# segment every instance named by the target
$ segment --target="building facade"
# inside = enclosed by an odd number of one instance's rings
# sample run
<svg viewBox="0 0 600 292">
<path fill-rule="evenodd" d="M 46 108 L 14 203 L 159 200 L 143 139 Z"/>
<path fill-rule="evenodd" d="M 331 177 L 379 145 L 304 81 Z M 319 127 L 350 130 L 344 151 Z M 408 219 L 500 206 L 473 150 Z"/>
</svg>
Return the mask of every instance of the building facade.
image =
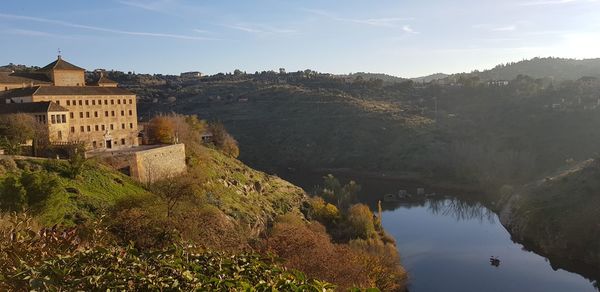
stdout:
<svg viewBox="0 0 600 292">
<path fill-rule="evenodd" d="M 53 104 L 67 110 L 57 118 L 55 113 L 47 114 L 47 118 L 45 122 L 48 126 L 50 143 L 84 143 L 89 150 L 95 150 L 122 148 L 138 146 L 137 104 L 135 94 L 118 86 L 118 84 L 101 74 L 96 81 L 86 84 L 85 79 L 85 70 L 65 61 L 59 56 L 57 60 L 34 72 L 22 73 L 17 72 L 7 73 L 0 73 L 0 92 L 0 112 L 5 113 L 11 112 L 9 104 L 42 103 Z M 1 107 L 8 107 L 4 111 Z M 56 119 L 51 119 L 54 114 Z"/>
</svg>

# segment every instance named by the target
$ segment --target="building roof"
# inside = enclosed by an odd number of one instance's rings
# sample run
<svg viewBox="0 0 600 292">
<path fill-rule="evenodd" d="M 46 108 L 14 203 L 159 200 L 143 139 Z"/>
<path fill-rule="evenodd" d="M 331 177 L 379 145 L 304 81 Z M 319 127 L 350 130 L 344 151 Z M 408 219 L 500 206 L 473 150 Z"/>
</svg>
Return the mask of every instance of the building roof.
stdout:
<svg viewBox="0 0 600 292">
<path fill-rule="evenodd" d="M 34 96 L 35 92 L 42 86 L 34 86 L 32 87 L 27 87 L 15 89 L 8 90 L 6 91 L 0 92 L 0 98 L 5 99 L 16 97 Z"/>
<path fill-rule="evenodd" d="M 27 72 L 0 72 L 0 83 L 21 84 L 27 83 L 40 84 L 51 84 L 51 81 L 46 74 L 41 73 Z"/>
<path fill-rule="evenodd" d="M 44 96 L 49 95 L 78 95 L 82 96 L 89 95 L 135 95 L 134 93 L 128 90 L 122 88 L 116 87 L 109 87 L 87 86 L 38 86 L 38 89 L 34 93 L 34 95 Z"/>
<path fill-rule="evenodd" d="M 70 63 L 62 59 L 63 58 L 59 55 L 56 61 L 53 62 L 38 70 L 38 71 L 45 72 L 52 70 L 74 70 L 85 71 L 85 69 L 81 68 Z"/>
<path fill-rule="evenodd" d="M 80 96 L 93 95 L 135 95 L 133 92 L 119 87 L 109 87 L 87 86 L 34 86 L 32 87 L 28 87 L 8 90 L 6 91 L 0 92 L 0 99 L 5 99 L 17 97 L 34 96 L 78 95 Z"/>
<path fill-rule="evenodd" d="M 117 85 L 119 83 L 115 81 L 110 79 L 102 74 L 101 75 L 98 80 L 92 83 L 92 85 L 109 84 Z"/>
<path fill-rule="evenodd" d="M 67 112 L 67 109 L 53 102 L 34 102 L 30 103 L 18 103 L 0 104 L 0 114 L 28 113 L 35 113 L 58 112 Z"/>
</svg>

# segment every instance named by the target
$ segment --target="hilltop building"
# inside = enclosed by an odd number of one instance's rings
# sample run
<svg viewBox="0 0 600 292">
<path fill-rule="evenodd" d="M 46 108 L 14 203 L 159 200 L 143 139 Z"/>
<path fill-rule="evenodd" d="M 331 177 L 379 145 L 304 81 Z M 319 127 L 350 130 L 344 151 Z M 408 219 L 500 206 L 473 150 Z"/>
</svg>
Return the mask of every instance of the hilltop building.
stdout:
<svg viewBox="0 0 600 292">
<path fill-rule="evenodd" d="M 135 94 L 118 86 L 117 82 L 108 79 L 103 73 L 99 74 L 98 79 L 87 85 L 85 81 L 85 70 L 70 63 L 58 56 L 57 60 L 40 69 L 30 72 L 0 72 L 0 114 L 19 113 L 25 113 L 34 115 L 37 121 L 48 126 L 49 142 L 53 144 L 76 143 L 84 143 L 88 149 L 106 149 L 123 148 L 138 146 L 138 133 L 136 99 Z"/>
<path fill-rule="evenodd" d="M 202 77 L 202 73 L 197 71 L 189 71 L 191 72 L 186 72 L 180 73 L 180 77 L 183 78 L 189 78 L 191 79 L 196 78 L 200 78 Z"/>
</svg>

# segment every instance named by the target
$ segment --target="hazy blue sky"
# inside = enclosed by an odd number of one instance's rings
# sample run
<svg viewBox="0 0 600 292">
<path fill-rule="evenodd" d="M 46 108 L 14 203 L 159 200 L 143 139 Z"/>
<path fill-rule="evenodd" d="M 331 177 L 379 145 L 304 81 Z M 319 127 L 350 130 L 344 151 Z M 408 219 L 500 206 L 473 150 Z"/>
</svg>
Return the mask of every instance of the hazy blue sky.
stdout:
<svg viewBox="0 0 600 292">
<path fill-rule="evenodd" d="M 458 0 L 384 1 L 349 0 L 339 1 L 315 0 L 296 1 L 156 0 L 51 1 L 3 0 L 0 9 L 0 64 L 13 63 L 44 65 L 53 60 L 59 47 L 65 59 L 88 69 L 101 68 L 153 73 L 177 73 L 182 71 L 197 70 L 208 73 L 232 71 L 237 68 L 250 72 L 282 68 L 292 71 L 309 68 L 323 72 L 344 73 L 361 71 L 386 73 L 406 77 L 412 77 L 438 72 L 450 73 L 489 68 L 501 63 L 539 56 L 551 56 L 581 58 L 600 57 L 600 0 Z"/>
</svg>

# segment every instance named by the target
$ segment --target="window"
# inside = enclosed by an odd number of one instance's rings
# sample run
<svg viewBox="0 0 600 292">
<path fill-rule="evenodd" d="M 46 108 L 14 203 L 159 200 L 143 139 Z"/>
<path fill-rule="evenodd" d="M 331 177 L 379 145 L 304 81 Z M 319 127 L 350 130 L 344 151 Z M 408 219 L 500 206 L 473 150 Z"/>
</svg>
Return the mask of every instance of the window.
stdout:
<svg viewBox="0 0 600 292">
<path fill-rule="evenodd" d="M 93 148 L 97 148 L 97 142 L 96 141 L 92 141 L 92 144 Z"/>
<path fill-rule="evenodd" d="M 72 112 L 70 112 L 70 118 L 73 119 L 74 117 L 74 113 Z"/>
<path fill-rule="evenodd" d="M 111 111 L 111 116 L 115 117 L 113 116 L 115 116 L 115 111 Z"/>
<path fill-rule="evenodd" d="M 62 123 L 66 123 L 67 122 L 66 115 L 67 114 L 63 114 L 62 117 Z"/>
<path fill-rule="evenodd" d="M 110 124 L 110 130 L 114 130 L 114 128 L 113 124 Z"/>
<path fill-rule="evenodd" d="M 55 115 L 51 115 L 51 123 L 54 124 L 56 123 L 56 116 Z"/>
<path fill-rule="evenodd" d="M 79 100 L 79 105 L 82 106 L 83 104 L 82 105 L 82 100 Z"/>
<path fill-rule="evenodd" d="M 123 129 L 127 128 L 125 127 L 125 123 L 122 123 L 122 129 Z"/>
<path fill-rule="evenodd" d="M 124 145 L 125 145 L 125 139 L 121 139 L 121 144 Z"/>
<path fill-rule="evenodd" d="M 118 104 L 121 104 L 121 100 L 119 98 L 117 101 Z"/>
<path fill-rule="evenodd" d="M 67 106 L 70 106 L 70 100 L 67 100 L 66 103 Z"/>
<path fill-rule="evenodd" d="M 133 123 L 130 123 L 130 128 L 133 129 Z"/>
<path fill-rule="evenodd" d="M 96 105 L 96 104 L 95 100 L 92 100 L 92 105 Z"/>
<path fill-rule="evenodd" d="M 107 105 L 108 105 L 108 100 L 104 100 L 104 104 Z"/>
<path fill-rule="evenodd" d="M 132 104 L 132 101 L 134 100 L 130 99 L 129 100 L 129 104 Z"/>
<path fill-rule="evenodd" d="M 102 100 L 99 99 L 98 101 L 98 105 L 102 105 Z"/>
<path fill-rule="evenodd" d="M 124 99 L 123 100 L 123 104 L 126 104 L 126 101 L 128 100 Z"/>
<path fill-rule="evenodd" d="M 84 117 L 84 113 L 82 112 L 80 112 L 80 118 L 83 118 Z"/>
<path fill-rule="evenodd" d="M 87 127 L 87 131 L 90 132 L 91 131 L 91 127 L 89 124 Z"/>
<path fill-rule="evenodd" d="M 74 133 L 75 131 L 75 127 L 72 126 L 71 129 L 71 133 Z"/>
<path fill-rule="evenodd" d="M 98 118 L 96 117 L 98 117 L 98 113 L 96 110 L 94 113 L 94 117 Z"/>
<path fill-rule="evenodd" d="M 99 131 L 99 126 L 97 125 L 95 125 L 95 131 Z"/>
<path fill-rule="evenodd" d="M 101 125 L 101 130 L 104 131 L 105 131 L 105 125 Z"/>
<path fill-rule="evenodd" d="M 105 117 L 108 117 L 109 114 L 108 113 L 110 112 L 106 111 L 105 112 Z"/>
<path fill-rule="evenodd" d="M 111 105 L 114 105 L 114 100 L 111 99 Z"/>
<path fill-rule="evenodd" d="M 132 116 L 132 110 L 129 110 L 129 115 Z"/>
<path fill-rule="evenodd" d="M 80 130 L 81 132 L 85 132 L 85 130 L 84 126 L 80 126 Z"/>
<path fill-rule="evenodd" d="M 58 101 L 56 101 L 57 105 L 60 105 L 60 101 L 56 100 Z"/>
<path fill-rule="evenodd" d="M 85 100 L 85 105 L 88 106 L 89 105 L 89 101 L 87 100 Z"/>
<path fill-rule="evenodd" d="M 124 116 L 125 115 L 125 111 L 123 109 L 121 112 L 121 116 Z"/>
<path fill-rule="evenodd" d="M 75 106 L 77 104 L 76 100 L 72 100 L 72 105 Z"/>
<path fill-rule="evenodd" d="M 90 118 L 90 113 L 88 112 L 86 112 L 86 118 Z"/>
</svg>

